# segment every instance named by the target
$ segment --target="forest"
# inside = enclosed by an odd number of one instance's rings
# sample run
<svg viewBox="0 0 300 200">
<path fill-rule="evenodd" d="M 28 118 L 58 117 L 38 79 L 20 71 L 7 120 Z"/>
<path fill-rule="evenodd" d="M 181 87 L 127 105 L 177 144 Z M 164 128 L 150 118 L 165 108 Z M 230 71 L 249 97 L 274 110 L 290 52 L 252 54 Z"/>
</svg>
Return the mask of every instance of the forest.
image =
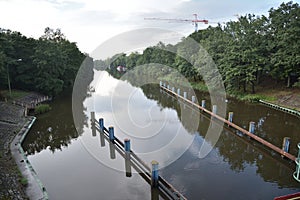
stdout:
<svg viewBox="0 0 300 200">
<path fill-rule="evenodd" d="M 194 66 L 208 63 L 204 61 L 208 58 L 203 57 L 200 51 L 206 50 L 216 65 L 222 77 L 227 92 L 255 93 L 258 87 L 263 88 L 269 85 L 276 83 L 288 88 L 293 87 L 299 87 L 300 65 L 300 11 L 299 4 L 291 2 L 283 3 L 277 8 L 271 8 L 268 12 L 268 16 L 257 16 L 253 14 L 248 14 L 239 17 L 237 21 L 230 21 L 223 25 L 212 27 L 193 33 L 174 45 L 166 44 L 160 42 L 155 46 L 148 47 L 142 53 L 134 52 L 129 54 L 121 53 L 105 60 L 95 60 L 95 67 L 99 69 L 105 68 L 112 74 L 120 77 L 121 75 L 117 69 L 118 65 L 126 67 L 127 71 L 132 69 L 137 66 L 152 63 L 157 63 L 169 66 L 177 70 L 189 80 L 193 83 L 200 83 L 204 81 L 200 69 Z M 193 39 L 203 47 L 196 52 L 190 51 L 188 39 Z M 186 54 L 190 54 L 190 62 L 181 57 L 183 51 Z"/>
<path fill-rule="evenodd" d="M 8 90 L 9 81 L 12 89 L 16 89 L 30 91 L 36 91 L 51 96 L 56 96 L 68 88 L 72 88 L 79 68 L 86 57 L 91 60 L 88 56 L 82 53 L 77 47 L 76 43 L 68 41 L 59 28 L 55 30 L 48 27 L 44 30 L 44 34 L 38 39 L 28 38 L 18 32 L 4 29 L 0 29 L 0 90 Z"/>
</svg>

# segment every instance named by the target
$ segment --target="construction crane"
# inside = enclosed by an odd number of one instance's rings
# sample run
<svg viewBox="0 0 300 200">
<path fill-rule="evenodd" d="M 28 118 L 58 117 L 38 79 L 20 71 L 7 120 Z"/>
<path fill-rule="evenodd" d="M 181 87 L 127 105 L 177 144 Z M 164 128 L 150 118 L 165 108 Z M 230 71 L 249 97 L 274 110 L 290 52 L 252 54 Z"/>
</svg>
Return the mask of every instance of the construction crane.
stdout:
<svg viewBox="0 0 300 200">
<path fill-rule="evenodd" d="M 195 18 L 196 19 L 190 19 L 170 18 L 144 18 L 144 20 L 159 20 L 163 21 L 176 22 L 183 23 L 188 22 L 188 23 L 192 22 L 192 24 L 193 24 L 195 28 L 195 32 L 199 31 L 198 30 L 198 23 L 200 22 L 206 24 L 208 24 L 208 20 L 203 19 L 203 20 L 198 19 L 198 18 L 197 14 L 193 14 Z"/>
</svg>

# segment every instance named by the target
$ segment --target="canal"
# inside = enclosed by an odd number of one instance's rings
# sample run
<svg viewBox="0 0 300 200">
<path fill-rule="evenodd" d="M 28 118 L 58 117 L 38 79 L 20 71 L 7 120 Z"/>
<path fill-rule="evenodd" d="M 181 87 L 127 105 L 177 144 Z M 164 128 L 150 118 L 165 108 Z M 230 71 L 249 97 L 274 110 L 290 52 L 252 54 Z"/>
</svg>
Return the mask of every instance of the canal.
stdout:
<svg viewBox="0 0 300 200">
<path fill-rule="evenodd" d="M 51 105 L 52 111 L 38 117 L 23 145 L 29 160 L 46 188 L 51 200 L 86 199 L 164 199 L 161 195 L 151 192 L 151 186 L 133 168 L 131 177 L 126 176 L 124 158 L 116 152 L 116 156 L 111 156 L 111 148 L 109 144 L 101 145 L 99 133 L 95 135 L 91 132 L 90 112 L 95 110 L 97 119 L 103 116 L 106 126 L 114 126 L 116 136 L 122 140 L 126 138 L 131 138 L 132 150 L 150 165 L 151 160 L 158 160 L 162 169 L 158 173 L 189 199 L 271 199 L 278 196 L 300 191 L 300 184 L 293 179 L 292 175 L 295 170 L 295 164 L 273 152 L 245 136 L 227 127 L 222 127 L 220 136 L 217 143 L 213 145 L 208 141 L 205 141 L 213 147 L 206 157 L 201 157 L 199 153 L 208 129 L 217 130 L 220 125 L 206 115 L 182 103 L 160 90 L 159 85 L 152 84 L 136 87 L 125 81 L 117 80 L 105 72 L 95 70 L 95 75 L 101 76 L 101 80 L 96 83 L 97 87 L 90 89 L 81 105 L 72 109 L 72 93 L 57 98 Z M 283 137 L 291 137 L 290 154 L 297 155 L 297 144 L 300 140 L 299 118 L 258 104 L 252 104 L 229 99 L 227 103 L 227 111 L 234 111 L 234 122 L 241 127 L 247 128 L 250 121 L 256 122 L 256 134 L 277 146 L 281 147 Z M 198 102 L 205 98 L 210 109 L 209 95 L 196 91 Z"/>
</svg>

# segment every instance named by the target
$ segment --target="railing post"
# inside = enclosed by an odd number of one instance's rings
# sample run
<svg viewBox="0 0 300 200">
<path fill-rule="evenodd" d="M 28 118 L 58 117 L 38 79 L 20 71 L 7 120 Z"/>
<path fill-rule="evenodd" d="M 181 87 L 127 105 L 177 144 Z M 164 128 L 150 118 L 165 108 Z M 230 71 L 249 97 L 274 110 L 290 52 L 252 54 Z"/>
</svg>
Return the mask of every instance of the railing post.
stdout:
<svg viewBox="0 0 300 200">
<path fill-rule="evenodd" d="M 114 139 L 114 127 L 110 126 L 109 129 L 109 139 L 110 141 L 114 141 L 115 137 Z"/>
<path fill-rule="evenodd" d="M 175 87 L 172 87 L 172 92 L 175 93 Z"/>
<path fill-rule="evenodd" d="M 162 86 L 162 81 L 161 82 L 160 80 L 159 85 Z"/>
<path fill-rule="evenodd" d="M 184 99 L 187 99 L 187 92 L 182 93 L 184 94 Z"/>
<path fill-rule="evenodd" d="M 177 91 L 178 96 L 180 96 L 180 88 L 178 88 Z"/>
<path fill-rule="evenodd" d="M 158 187 L 158 181 L 159 177 L 158 168 L 159 163 L 156 161 L 154 159 L 151 163 L 152 167 L 151 178 L 151 187 L 154 188 Z"/>
</svg>

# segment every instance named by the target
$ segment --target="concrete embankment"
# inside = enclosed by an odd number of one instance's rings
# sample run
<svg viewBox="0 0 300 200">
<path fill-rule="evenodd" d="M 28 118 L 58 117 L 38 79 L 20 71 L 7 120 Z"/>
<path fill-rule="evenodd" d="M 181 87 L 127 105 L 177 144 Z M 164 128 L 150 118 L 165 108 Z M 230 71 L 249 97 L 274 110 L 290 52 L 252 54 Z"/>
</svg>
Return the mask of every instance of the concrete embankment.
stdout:
<svg viewBox="0 0 300 200">
<path fill-rule="evenodd" d="M 21 144 L 33 123 L 35 118 L 33 117 L 24 117 L 24 109 L 23 107 L 4 102 L 0 102 L 0 199 L 38 199 L 46 199 L 47 197 L 40 184 L 29 162 L 27 162 L 27 158 L 24 154 Z M 23 176 L 22 178 L 21 173 Z"/>
</svg>

